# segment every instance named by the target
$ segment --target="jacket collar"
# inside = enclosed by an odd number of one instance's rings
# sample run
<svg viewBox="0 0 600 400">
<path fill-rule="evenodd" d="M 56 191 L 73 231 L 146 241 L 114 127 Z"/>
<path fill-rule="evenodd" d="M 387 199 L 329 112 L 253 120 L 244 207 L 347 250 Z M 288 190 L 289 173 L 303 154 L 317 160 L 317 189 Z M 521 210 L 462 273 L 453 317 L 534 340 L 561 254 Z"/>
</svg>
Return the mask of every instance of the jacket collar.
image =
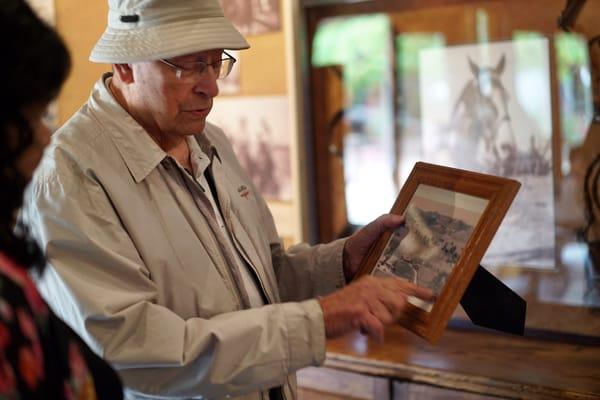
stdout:
<svg viewBox="0 0 600 400">
<path fill-rule="evenodd" d="M 206 129 L 203 134 L 197 135 L 193 135 L 199 145 L 202 152 L 208 156 L 211 162 L 216 158 L 221 164 L 222 162 L 218 152 L 217 148 L 215 147 L 207 136 Z"/>
<path fill-rule="evenodd" d="M 114 142 L 119 152 L 136 183 L 143 181 L 158 164 L 169 155 L 161 149 L 140 124 L 117 102 L 108 88 L 109 79 L 112 79 L 112 73 L 106 73 L 96 82 L 88 103 L 91 112 Z M 194 135 L 202 150 L 212 160 L 215 155 L 220 160 L 215 147 L 204 134 Z"/>
</svg>

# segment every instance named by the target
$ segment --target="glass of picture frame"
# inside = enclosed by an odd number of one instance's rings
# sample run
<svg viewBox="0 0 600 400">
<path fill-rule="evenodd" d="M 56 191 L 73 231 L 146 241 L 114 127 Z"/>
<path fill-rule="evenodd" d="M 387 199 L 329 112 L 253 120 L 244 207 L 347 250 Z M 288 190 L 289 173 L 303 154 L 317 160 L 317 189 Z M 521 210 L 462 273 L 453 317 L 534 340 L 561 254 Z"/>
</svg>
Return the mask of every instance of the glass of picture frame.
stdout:
<svg viewBox="0 0 600 400">
<path fill-rule="evenodd" d="M 426 163 L 417 162 L 391 209 L 391 214 L 405 215 L 405 223 L 395 230 L 386 232 L 374 245 L 365 258 L 355 279 L 367 274 L 378 276 L 396 276 L 431 289 L 437 298 L 432 302 L 425 302 L 409 295 L 407 306 L 399 321 L 401 325 L 432 343 L 436 343 L 439 339 L 517 193 L 521 185 L 517 180 Z"/>
</svg>

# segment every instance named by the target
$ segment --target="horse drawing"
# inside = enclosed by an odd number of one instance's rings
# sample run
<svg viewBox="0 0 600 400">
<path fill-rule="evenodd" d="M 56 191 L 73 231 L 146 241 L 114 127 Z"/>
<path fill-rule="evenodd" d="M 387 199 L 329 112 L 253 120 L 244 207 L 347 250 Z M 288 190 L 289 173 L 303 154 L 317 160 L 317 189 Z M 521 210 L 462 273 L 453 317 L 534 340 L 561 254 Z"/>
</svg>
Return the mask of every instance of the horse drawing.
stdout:
<svg viewBox="0 0 600 400">
<path fill-rule="evenodd" d="M 464 86 L 454 104 L 450 124 L 450 136 L 448 140 L 458 162 L 470 164 L 474 161 L 486 170 L 501 173 L 506 160 L 510 155 L 511 150 L 516 148 L 516 141 L 513 129 L 509 107 L 510 96 L 502 81 L 502 75 L 505 69 L 506 60 L 503 54 L 495 67 L 483 66 L 478 65 L 468 58 L 468 62 L 472 77 Z"/>
</svg>

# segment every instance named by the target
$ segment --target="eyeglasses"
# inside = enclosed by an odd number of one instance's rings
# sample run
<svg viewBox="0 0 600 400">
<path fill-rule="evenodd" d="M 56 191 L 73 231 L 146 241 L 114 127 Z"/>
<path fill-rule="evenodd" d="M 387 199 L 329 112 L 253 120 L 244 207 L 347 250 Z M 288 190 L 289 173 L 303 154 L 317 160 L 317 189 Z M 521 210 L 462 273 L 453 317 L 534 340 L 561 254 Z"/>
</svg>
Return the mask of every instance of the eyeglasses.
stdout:
<svg viewBox="0 0 600 400">
<path fill-rule="evenodd" d="M 192 61 L 183 63 L 178 65 L 164 59 L 158 59 L 163 63 L 175 69 L 177 79 L 184 81 L 192 81 L 205 75 L 208 70 L 208 67 L 212 67 L 213 71 L 217 75 L 217 79 L 221 79 L 227 77 L 231 71 L 236 60 L 235 58 L 226 52 L 224 53 L 227 57 L 212 63 L 207 63 L 203 61 Z"/>
</svg>

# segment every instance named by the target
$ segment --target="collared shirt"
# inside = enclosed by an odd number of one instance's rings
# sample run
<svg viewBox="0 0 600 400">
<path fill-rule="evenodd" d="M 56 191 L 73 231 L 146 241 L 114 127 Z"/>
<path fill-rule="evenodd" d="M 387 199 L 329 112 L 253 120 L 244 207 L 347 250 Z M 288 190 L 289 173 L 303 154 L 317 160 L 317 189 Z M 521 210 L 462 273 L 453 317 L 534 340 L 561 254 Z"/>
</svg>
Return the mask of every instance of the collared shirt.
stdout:
<svg viewBox="0 0 600 400">
<path fill-rule="evenodd" d="M 202 151 L 196 139 L 188 136 L 187 141 L 190 152 L 190 161 L 192 165 L 192 173 L 194 177 L 204 189 L 204 193 L 210 202 L 218 225 L 221 231 L 221 239 L 234 258 L 237 269 L 240 271 L 242 282 L 247 293 L 251 307 L 258 307 L 265 304 L 256 282 L 256 278 L 250 270 L 251 267 L 243 261 L 238 251 L 234 246 L 232 237 L 224 222 L 220 208 L 216 202 L 209 184 L 205 175 L 210 166 L 212 161 L 209 156 Z M 189 192 L 192 196 L 195 194 Z"/>
<path fill-rule="evenodd" d="M 283 385 L 287 400 L 294 398 L 293 372 L 302 367 L 321 364 L 325 356 L 325 335 L 322 311 L 315 296 L 324 295 L 343 285 L 342 253 L 343 241 L 317 246 L 299 245 L 283 251 L 268 207 L 237 160 L 223 132 L 209 123 L 202 134 L 194 136 L 203 150 L 201 138 L 208 139 L 217 152 L 210 165 L 222 219 L 238 255 L 252 268 L 258 288 L 270 304 L 250 309 L 250 293 L 226 243 L 219 239 L 221 229 L 208 214 L 215 214 L 201 184 L 181 168 L 115 100 L 105 86 L 106 75 L 95 86 L 86 104 L 54 135 L 28 189 L 21 217 L 45 251 L 50 265 L 36 283 L 53 310 L 121 373 L 129 398 L 168 397 L 178 398 L 240 396 L 246 399 L 259 399 L 266 388 Z"/>
</svg>

